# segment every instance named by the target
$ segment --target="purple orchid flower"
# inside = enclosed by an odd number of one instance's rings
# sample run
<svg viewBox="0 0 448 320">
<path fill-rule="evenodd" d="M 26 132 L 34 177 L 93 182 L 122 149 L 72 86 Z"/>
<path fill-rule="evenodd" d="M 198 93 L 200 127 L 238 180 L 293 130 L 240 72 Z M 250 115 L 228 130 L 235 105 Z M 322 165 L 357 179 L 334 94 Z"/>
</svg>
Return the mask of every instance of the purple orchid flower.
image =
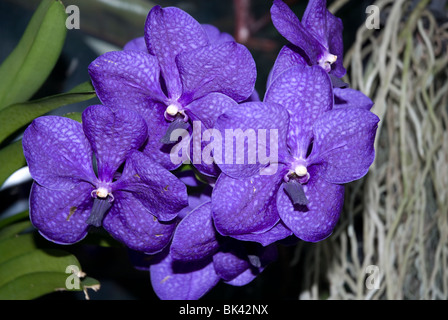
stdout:
<svg viewBox="0 0 448 320">
<path fill-rule="evenodd" d="M 160 252 L 171 239 L 177 221 L 176 217 L 178 212 L 187 205 L 187 197 L 186 186 L 167 170 L 153 161 L 138 150 L 148 138 L 147 124 L 140 115 L 131 110 L 121 109 L 112 112 L 110 108 L 100 105 L 88 107 L 82 114 L 82 124 L 67 118 L 56 116 L 46 116 L 35 119 L 25 132 L 23 139 L 23 150 L 32 176 L 35 181 L 32 187 L 30 198 L 30 216 L 33 224 L 46 239 L 61 244 L 71 244 L 81 240 L 87 235 L 90 226 L 103 226 L 112 236 L 132 249 L 150 253 Z"/>
<path fill-rule="evenodd" d="M 150 269 L 152 286 L 157 295 L 164 300 L 197 300 L 208 292 L 221 281 L 234 286 L 243 286 L 255 279 L 264 269 L 268 264 L 276 259 L 277 255 L 276 246 L 271 246 L 264 248 L 258 244 L 240 241 L 227 237 L 223 237 L 217 233 L 213 225 L 210 196 L 202 193 L 200 199 L 195 199 L 193 203 L 197 206 L 186 215 L 176 228 L 170 248 L 159 254 L 157 260 L 151 264 Z"/>
<path fill-rule="evenodd" d="M 276 28 L 291 44 L 283 47 L 279 54 L 273 71 L 272 80 L 283 71 L 294 65 L 298 64 L 319 65 L 326 71 L 338 78 L 342 77 L 347 72 L 343 66 L 343 40 L 342 35 L 343 25 L 341 20 L 330 13 L 326 7 L 326 0 L 310 0 L 301 21 L 298 18 L 290 8 L 281 0 L 274 0 L 271 10 L 271 15 L 273 23 Z"/>
<path fill-rule="evenodd" d="M 327 73 L 319 66 L 297 66 L 287 70 L 277 77 L 266 92 L 263 104 L 253 104 L 252 110 L 230 109 L 218 118 L 215 128 L 221 132 L 227 129 L 239 129 L 244 130 L 266 126 L 266 115 L 272 120 L 271 127 L 278 127 L 278 163 L 274 166 L 259 162 L 249 165 L 227 164 L 219 166 L 223 172 L 217 180 L 212 196 L 212 208 L 215 227 L 221 234 L 244 240 L 256 241 L 266 245 L 293 234 L 300 239 L 312 242 L 323 240 L 330 235 L 339 217 L 343 203 L 344 189 L 343 184 L 359 179 L 366 174 L 374 159 L 374 141 L 379 118 L 364 107 L 334 107 L 332 83 Z M 263 174 L 256 173 L 265 167 L 274 169 Z"/>
<path fill-rule="evenodd" d="M 184 11 L 174 7 L 162 8 L 156 5 L 149 13 L 146 21 L 144 38 L 146 48 L 143 48 L 142 40 L 138 39 L 126 45 L 125 50 L 118 52 L 109 52 L 94 60 L 89 67 L 89 73 L 98 96 L 102 102 L 116 110 L 124 105 L 140 113 L 147 120 L 148 129 L 152 134 L 152 139 L 148 140 L 143 152 L 169 170 L 173 170 L 181 165 L 171 162 L 170 152 L 175 142 L 170 140 L 170 135 L 176 128 L 192 130 L 192 121 L 202 121 L 202 130 L 206 130 L 205 125 L 213 122 L 226 108 L 246 99 L 253 93 L 256 76 L 256 68 L 254 60 L 246 47 L 233 41 L 228 41 L 229 37 L 200 24 Z M 195 165 L 202 173 L 213 176 L 218 174 L 218 168 L 214 165 L 204 165 L 200 163 Z"/>
<path fill-rule="evenodd" d="M 343 28 L 342 21 L 330 13 L 326 8 L 326 0 L 310 0 L 301 21 L 296 16 L 291 9 L 282 0 L 275 0 L 271 9 L 272 21 L 277 29 L 290 43 L 282 48 L 277 57 L 268 79 L 268 87 L 278 75 L 292 67 L 299 65 L 318 65 L 328 72 L 334 88 L 335 105 L 363 107 L 370 110 L 374 103 L 365 95 L 360 91 L 349 88 L 349 85 L 340 79 L 347 72 L 343 66 L 343 41 L 342 32 Z"/>
</svg>

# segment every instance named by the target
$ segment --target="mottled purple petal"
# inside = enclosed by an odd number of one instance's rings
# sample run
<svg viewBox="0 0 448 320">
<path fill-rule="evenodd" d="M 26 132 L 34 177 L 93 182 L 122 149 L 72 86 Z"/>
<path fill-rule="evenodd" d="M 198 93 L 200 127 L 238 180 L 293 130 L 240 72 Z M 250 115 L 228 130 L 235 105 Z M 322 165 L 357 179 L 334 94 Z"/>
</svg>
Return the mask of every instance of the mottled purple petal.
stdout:
<svg viewBox="0 0 448 320">
<path fill-rule="evenodd" d="M 174 260 L 191 261 L 203 259 L 211 255 L 217 251 L 219 247 L 219 244 L 216 237 L 216 231 L 214 227 L 211 212 L 211 202 L 207 202 L 194 209 L 181 221 L 176 229 L 172 242 L 170 250 L 170 254 Z"/>
<path fill-rule="evenodd" d="M 216 120 L 222 113 L 228 109 L 238 107 L 238 105 L 234 100 L 227 96 L 220 93 L 210 93 L 203 97 L 194 101 L 185 108 L 186 112 L 193 124 L 193 129 L 190 150 L 191 153 L 190 158 L 196 169 L 203 174 L 210 176 L 219 176 L 220 170 L 213 160 L 214 142 L 210 141 L 211 137 L 204 135 L 204 132 L 209 131 L 213 128 Z M 205 152 L 203 148 L 207 148 Z"/>
<path fill-rule="evenodd" d="M 377 126 L 379 120 L 377 116 L 369 111 L 361 108 L 344 108 L 330 111 L 321 116 L 316 122 L 313 129 L 315 137 L 312 150 L 309 161 L 311 163 L 321 164 L 325 169 L 321 174 L 327 180 L 333 183 L 347 183 L 360 178 L 366 174 L 375 157 L 374 143 Z"/>
<path fill-rule="evenodd" d="M 288 139 L 288 146 L 290 147 L 292 155 L 305 158 L 313 135 L 312 126 L 319 116 L 333 107 L 333 94 L 331 82 L 327 73 L 320 66 L 296 66 L 289 69 L 276 78 L 268 89 L 264 101 L 277 103 L 285 107 L 288 111 L 290 115 L 290 121 Z"/>
<path fill-rule="evenodd" d="M 67 190 L 51 190 L 34 183 L 31 189 L 30 198 L 30 219 L 33 224 L 45 238 L 59 244 L 71 244 L 80 241 L 87 235 L 88 225 L 86 222 L 91 210 L 93 202 L 90 194 L 93 190 L 93 185 L 83 182 L 76 185 L 73 189 Z"/>
<path fill-rule="evenodd" d="M 354 89 L 348 88 L 334 88 L 335 102 L 334 109 L 339 108 L 348 107 L 352 108 L 353 107 L 365 108 L 363 109 L 370 110 L 373 106 L 373 101 L 368 97 L 360 91 Z"/>
<path fill-rule="evenodd" d="M 141 202 L 148 211 L 160 220 L 165 221 L 174 219 L 179 211 L 188 205 L 188 197 L 186 187 L 179 179 L 170 172 L 140 152 L 134 151 L 127 159 L 122 177 L 117 182 L 117 189 L 129 191 Z"/>
<path fill-rule="evenodd" d="M 274 25 L 281 35 L 283 36 L 294 45 L 300 47 L 307 55 L 312 62 L 316 62 L 321 54 L 325 50 L 321 44 L 311 34 L 308 29 L 306 29 L 288 5 L 281 0 L 275 0 L 271 8 L 271 16 Z"/>
<path fill-rule="evenodd" d="M 150 273 L 151 283 L 154 291 L 161 300 L 198 300 L 216 285 L 217 285 L 220 279 L 216 273 L 211 259 L 205 262 L 191 262 L 185 263 L 173 261 L 170 255 L 167 255 L 158 262 L 150 266 Z"/>
<path fill-rule="evenodd" d="M 103 227 L 116 239 L 120 241 L 131 249 L 147 253 L 155 253 L 159 252 L 168 244 L 171 239 L 176 226 L 176 221 L 166 222 L 161 222 L 146 209 L 141 202 L 128 192 L 116 191 L 114 194 L 115 199 L 111 208 L 103 220 Z"/>
<path fill-rule="evenodd" d="M 256 257 L 260 264 L 260 266 L 254 268 L 254 266 L 246 270 L 242 273 L 233 279 L 225 282 L 230 285 L 237 286 L 242 286 L 246 285 L 256 278 L 265 268 L 268 264 L 275 261 L 278 257 L 278 253 L 276 245 L 272 245 L 262 248 L 260 248 L 259 253 L 255 256 L 251 257 Z M 250 255 L 248 258 L 250 259 Z"/>
<path fill-rule="evenodd" d="M 185 12 L 180 9 L 174 7 L 162 8 L 158 6 L 153 7 L 148 15 L 145 26 L 145 38 L 149 51 L 155 55 L 159 61 L 162 74 L 165 81 L 169 97 L 175 99 L 179 98 L 182 92 L 182 86 L 175 60 L 176 56 L 180 53 L 204 46 L 209 43 L 208 37 L 202 26 L 195 19 Z"/>
<path fill-rule="evenodd" d="M 188 103 L 205 95 L 212 92 L 218 92 L 227 95 L 238 102 L 245 100 L 253 93 L 256 77 L 256 68 L 254 60 L 248 49 L 244 46 L 235 42 L 225 42 L 223 43 L 216 43 L 190 51 L 186 51 L 180 54 L 176 60 L 183 86 L 183 95 L 182 100 Z"/>
<path fill-rule="evenodd" d="M 268 230 L 264 232 L 260 233 L 253 233 L 249 234 L 237 235 L 233 236 L 233 238 L 244 241 L 248 241 L 257 242 L 263 245 L 263 246 L 267 246 L 280 240 L 287 238 L 293 234 L 291 230 L 284 225 L 282 221 L 279 221 L 275 226 Z"/>
<path fill-rule="evenodd" d="M 287 148 L 285 143 L 288 132 L 289 118 L 288 111 L 281 105 L 275 103 L 257 102 L 248 102 L 228 110 L 217 119 L 215 127 L 220 133 L 222 140 L 222 157 L 215 156 L 215 160 L 223 172 L 234 178 L 249 177 L 262 173 L 263 169 L 267 167 L 276 168 L 284 155 L 288 153 Z"/>
<path fill-rule="evenodd" d="M 248 262 L 247 257 L 240 257 L 242 256 L 231 251 L 225 252 L 220 251 L 216 253 L 213 257 L 213 262 L 216 273 L 221 278 L 225 281 L 229 281 L 235 278 L 251 267 L 250 263 Z"/>
<path fill-rule="evenodd" d="M 207 35 L 209 39 L 210 43 L 224 42 L 231 41 L 235 41 L 233 37 L 233 36 L 228 33 L 224 32 L 221 32 L 218 28 L 213 25 L 207 24 L 202 24 L 202 26 L 207 34 Z"/>
<path fill-rule="evenodd" d="M 270 73 L 268 78 L 267 87 L 269 87 L 272 82 L 283 72 L 292 67 L 299 65 L 307 65 L 309 64 L 303 56 L 303 53 L 300 52 L 300 50 L 290 45 L 285 45 L 280 51 L 277 57 L 273 67 Z"/>
<path fill-rule="evenodd" d="M 344 52 L 343 43 L 343 37 L 342 33 L 343 29 L 343 24 L 341 19 L 334 16 L 327 9 L 327 36 L 329 49 L 330 53 L 337 56 L 337 60 L 332 64 L 330 73 L 337 77 L 341 78 L 346 74 L 346 70 L 343 65 L 343 56 Z"/>
<path fill-rule="evenodd" d="M 81 181 L 95 182 L 96 178 L 92 165 L 92 151 L 89 143 L 83 132 L 81 123 L 75 121 L 64 117 L 54 116 L 46 116 L 35 119 L 25 131 L 22 142 L 23 146 L 24 155 L 27 161 L 31 175 L 39 184 L 50 189 L 65 190 L 73 188 Z"/>
<path fill-rule="evenodd" d="M 304 186 L 304 190 L 309 201 L 308 206 L 294 206 L 289 197 L 283 189 L 283 185 L 279 188 L 277 196 L 277 204 L 278 212 L 284 224 L 299 238 L 305 241 L 314 242 L 320 241 L 328 237 L 332 232 L 339 218 L 344 199 L 344 186 L 327 182 L 320 177 L 320 169 L 316 166 L 309 167 L 310 179 Z"/>
<path fill-rule="evenodd" d="M 148 51 L 144 37 L 144 36 L 133 39 L 124 45 L 123 50 L 127 51 L 128 50 L 140 51 L 144 52 L 148 52 Z"/>
<path fill-rule="evenodd" d="M 305 28 L 323 45 L 328 49 L 327 28 L 327 17 L 326 0 L 310 0 L 303 15 L 302 19 L 302 23 Z"/>
<path fill-rule="evenodd" d="M 233 286 L 244 286 L 248 284 L 254 280 L 257 276 L 257 274 L 254 274 L 253 270 L 251 269 L 246 269 L 245 271 L 240 274 L 236 277 L 231 280 L 227 281 L 225 281 L 225 283 Z"/>
<path fill-rule="evenodd" d="M 186 112 L 192 121 L 200 121 L 202 129 L 209 129 L 213 128 L 217 118 L 227 110 L 232 109 L 238 107 L 238 103 L 229 97 L 221 93 L 210 93 L 199 99 L 195 100 L 191 103 L 185 107 Z"/>
<path fill-rule="evenodd" d="M 97 161 L 98 169 L 98 177 L 100 181 L 112 181 L 115 173 L 120 166 L 124 161 L 130 151 L 139 148 L 147 138 L 147 127 L 144 119 L 137 113 L 133 111 L 124 109 L 119 109 L 114 112 L 108 107 L 101 105 L 95 105 L 89 107 L 83 112 L 82 117 L 83 129 L 91 145 Z"/>
<path fill-rule="evenodd" d="M 124 51 L 108 52 L 95 59 L 90 65 L 88 69 L 93 85 L 98 96 L 102 103 L 114 108 L 134 108 L 134 110 L 149 108 L 156 101 L 165 101 L 166 97 L 161 88 L 160 83 L 160 70 L 157 58 L 145 52 L 128 50 Z"/>
<path fill-rule="evenodd" d="M 235 179 L 223 174 L 220 175 L 217 181 L 212 194 L 212 211 L 216 229 L 223 235 L 238 235 L 252 233 L 259 233 L 271 229 L 279 220 L 275 204 L 275 196 L 283 177 L 284 170 L 280 169 L 275 175 L 257 176 L 244 179 Z"/>
</svg>

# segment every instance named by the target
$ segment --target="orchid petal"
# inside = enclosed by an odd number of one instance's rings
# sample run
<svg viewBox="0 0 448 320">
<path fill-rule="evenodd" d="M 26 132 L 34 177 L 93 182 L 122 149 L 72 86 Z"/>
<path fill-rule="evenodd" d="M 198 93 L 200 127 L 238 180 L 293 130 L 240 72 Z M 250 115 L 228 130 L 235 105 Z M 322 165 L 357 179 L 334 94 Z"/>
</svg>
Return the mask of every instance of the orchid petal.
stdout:
<svg viewBox="0 0 448 320">
<path fill-rule="evenodd" d="M 22 142 L 23 146 L 24 155 L 27 161 L 31 175 L 36 182 L 43 186 L 51 189 L 64 190 L 73 188 L 81 181 L 93 182 L 97 180 L 92 165 L 92 151 L 89 142 L 85 136 L 81 124 L 68 118 L 56 116 L 44 116 L 34 120 L 29 127 L 25 130 Z"/>
<path fill-rule="evenodd" d="M 102 103 L 111 107 L 120 108 L 136 108 L 133 106 L 143 109 L 151 107 L 154 101 L 164 101 L 167 99 L 160 85 L 160 69 L 157 58 L 151 55 L 146 52 L 130 50 L 108 52 L 100 56 L 91 63 L 88 68 L 92 83 L 98 96 Z"/>
<path fill-rule="evenodd" d="M 238 235 L 252 233 L 260 233 L 271 229 L 279 220 L 278 214 L 275 204 L 275 195 L 282 180 L 284 174 L 283 170 L 279 170 L 276 174 L 271 176 L 267 175 L 265 176 L 259 175 L 254 177 L 243 179 L 234 179 L 222 173 L 219 177 L 214 188 L 212 195 L 212 207 L 213 217 L 217 231 L 224 235 Z"/>
<path fill-rule="evenodd" d="M 200 98 L 211 92 L 216 92 L 224 94 L 239 102 L 245 100 L 253 93 L 256 77 L 256 68 L 254 60 L 248 49 L 244 46 L 235 42 L 225 42 L 221 43 L 214 43 L 208 46 L 199 48 L 195 50 L 186 51 L 178 55 L 176 60 L 183 86 L 183 94 L 182 101 L 189 103 L 193 100 Z"/>
<path fill-rule="evenodd" d="M 325 51 L 325 48 L 311 35 L 309 31 L 300 21 L 288 5 L 281 0 L 274 0 L 271 10 L 271 15 L 273 24 L 280 33 L 283 36 L 290 42 L 304 51 L 311 62 L 316 62 L 321 54 Z"/>
<path fill-rule="evenodd" d="M 343 43 L 343 37 L 342 33 L 343 29 L 343 24 L 341 19 L 334 16 L 327 9 L 327 32 L 328 46 L 330 53 L 337 56 L 337 60 L 332 64 L 330 74 L 331 74 L 339 78 L 343 77 L 346 73 L 346 70 L 343 65 L 343 56 L 344 52 Z"/>
<path fill-rule="evenodd" d="M 364 176 L 367 172 L 375 157 L 374 142 L 379 119 L 376 115 L 362 108 L 344 108 L 330 111 L 321 116 L 316 122 L 313 129 L 315 138 L 314 137 L 313 149 L 310 155 L 309 162 L 322 165 L 325 169 L 322 173 L 323 178 L 333 183 L 347 183 L 358 179 Z"/>
<path fill-rule="evenodd" d="M 303 26 L 311 32 L 316 39 L 328 49 L 327 28 L 327 17 L 326 0 L 310 0 L 306 8 L 302 18 L 302 22 Z"/>
<path fill-rule="evenodd" d="M 212 147 L 211 136 L 206 139 L 204 132 L 212 130 L 217 118 L 228 109 L 238 107 L 238 104 L 232 98 L 220 93 L 210 93 L 203 97 L 192 102 L 185 108 L 188 116 L 193 123 L 193 129 L 190 150 L 191 154 L 190 157 L 196 169 L 203 174 L 210 176 L 219 176 L 220 170 L 213 159 L 213 156 L 210 151 L 208 155 L 202 152 L 207 146 Z M 206 161 L 203 160 L 206 156 L 210 158 Z"/>
<path fill-rule="evenodd" d="M 267 87 L 269 87 L 272 82 L 283 72 L 294 66 L 300 65 L 304 66 L 309 64 L 303 56 L 303 53 L 301 53 L 299 48 L 289 45 L 287 45 L 282 47 L 277 57 L 273 67 L 269 75 Z"/>
<path fill-rule="evenodd" d="M 131 249 L 151 254 L 159 252 L 168 244 L 171 239 L 176 226 L 176 221 L 166 222 L 161 222 L 146 209 L 141 202 L 127 192 L 117 191 L 113 193 L 115 199 L 111 208 L 103 220 L 103 227 L 116 239 L 123 243 Z"/>
<path fill-rule="evenodd" d="M 115 173 L 124 161 L 130 151 L 139 148 L 147 138 L 147 127 L 143 118 L 137 113 L 130 110 L 120 109 L 114 112 L 108 107 L 100 105 L 94 105 L 86 109 L 82 115 L 82 120 L 84 131 L 91 145 L 97 161 L 98 167 L 98 177 L 100 181 L 112 181 Z"/>
<path fill-rule="evenodd" d="M 264 246 L 267 246 L 292 235 L 292 231 L 284 225 L 284 223 L 280 220 L 275 226 L 268 230 L 264 232 L 260 233 L 245 234 L 232 236 L 233 238 L 244 241 L 248 241 L 257 242 Z"/>
<path fill-rule="evenodd" d="M 181 221 L 176 229 L 171 246 L 170 253 L 173 259 L 176 260 L 189 261 L 200 260 L 210 256 L 218 250 L 219 246 L 216 236 L 216 231 L 214 227 L 211 212 L 211 202 L 207 202 L 194 209 Z"/>
<path fill-rule="evenodd" d="M 148 52 L 148 50 L 146 46 L 146 42 L 145 41 L 144 36 L 133 39 L 124 45 L 123 49 L 124 51 L 131 50 L 137 51 Z"/>
<path fill-rule="evenodd" d="M 231 41 L 235 41 L 235 40 L 231 34 L 225 32 L 221 32 L 218 28 L 213 25 L 207 24 L 201 24 L 204 29 L 207 35 L 210 42 L 211 43 L 224 42 Z"/>
<path fill-rule="evenodd" d="M 334 108 L 351 107 L 359 107 L 368 110 L 372 108 L 374 104 L 372 100 L 360 91 L 354 89 L 348 88 L 334 88 L 335 104 Z"/>
<path fill-rule="evenodd" d="M 288 140 L 288 145 L 293 156 L 305 158 L 313 136 L 312 127 L 315 121 L 326 111 L 330 110 L 333 106 L 333 94 L 331 82 L 327 73 L 320 66 L 295 66 L 282 73 L 276 78 L 268 89 L 265 98 L 266 102 L 278 103 L 286 108 L 290 115 L 290 120 Z"/>
<path fill-rule="evenodd" d="M 248 177 L 263 173 L 264 168 L 270 168 L 275 171 L 281 161 L 283 155 L 288 153 L 287 148 L 285 143 L 288 131 L 289 118 L 288 111 L 282 106 L 276 103 L 258 102 L 247 102 L 235 108 L 229 109 L 217 119 L 215 126 L 222 138 L 222 145 L 223 155 L 219 158 L 215 157 L 215 160 L 222 171 L 228 175 L 235 178 Z"/>
<path fill-rule="evenodd" d="M 218 276 L 225 281 L 229 281 L 234 279 L 245 271 L 251 267 L 251 266 L 247 259 L 241 258 L 240 254 L 229 251 L 225 252 L 221 251 L 216 253 L 213 257 L 213 262 L 215 270 Z"/>
<path fill-rule="evenodd" d="M 278 257 L 278 253 L 276 245 L 270 245 L 259 249 L 257 254 L 252 257 L 256 257 L 259 261 L 260 265 L 257 267 L 252 264 L 252 267 L 247 269 L 236 277 L 229 281 L 225 281 L 227 284 L 235 286 L 242 286 L 246 285 L 256 278 L 265 268 L 268 264 L 275 261 Z M 248 256 L 249 261 L 250 260 L 251 256 Z"/>
<path fill-rule="evenodd" d="M 186 186 L 175 176 L 170 172 L 140 152 L 136 151 L 131 153 L 127 160 L 122 176 L 116 183 L 115 188 L 132 192 L 136 198 L 140 201 L 149 212 L 162 221 L 166 221 L 174 219 L 179 211 L 188 205 L 188 198 Z"/>
<path fill-rule="evenodd" d="M 277 196 L 277 206 L 279 215 L 285 225 L 299 238 L 305 241 L 314 242 L 320 241 L 328 237 L 332 232 L 339 218 L 344 199 L 344 186 L 327 182 L 320 178 L 320 174 L 318 166 L 309 167 L 310 179 L 307 184 L 303 185 L 304 190 L 309 202 L 307 206 L 294 205 L 285 191 L 283 185 L 279 188 Z"/>
<path fill-rule="evenodd" d="M 154 291 L 161 300 L 198 300 L 214 287 L 217 285 L 220 279 L 218 275 L 216 274 L 212 260 L 196 262 L 189 262 L 173 261 L 171 256 L 168 254 L 161 258 L 158 262 L 150 266 L 150 274 L 152 286 Z"/>
<path fill-rule="evenodd" d="M 145 38 L 148 50 L 156 56 L 160 64 L 160 68 L 167 88 L 168 98 L 176 99 L 179 98 L 182 92 L 182 85 L 179 77 L 179 73 L 175 61 L 176 56 L 182 52 L 188 51 L 208 45 L 209 41 L 206 33 L 201 25 L 191 16 L 182 10 L 174 7 L 162 8 L 158 6 L 153 7 L 148 15 L 145 26 Z"/>
<path fill-rule="evenodd" d="M 36 183 L 32 185 L 30 196 L 30 219 L 33 224 L 46 239 L 59 244 L 71 244 L 82 240 L 87 234 L 89 226 L 86 221 L 90 214 L 93 203 L 90 193 L 93 191 L 93 185 L 82 182 L 72 189 L 68 190 L 54 190 L 48 189 Z"/>
</svg>

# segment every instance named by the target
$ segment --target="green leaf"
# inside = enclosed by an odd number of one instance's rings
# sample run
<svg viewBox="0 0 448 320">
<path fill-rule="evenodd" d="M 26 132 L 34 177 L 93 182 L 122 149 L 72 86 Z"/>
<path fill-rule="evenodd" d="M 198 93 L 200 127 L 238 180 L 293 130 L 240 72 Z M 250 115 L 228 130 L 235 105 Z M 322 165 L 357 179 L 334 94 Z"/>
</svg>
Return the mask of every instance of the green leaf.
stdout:
<svg viewBox="0 0 448 320">
<path fill-rule="evenodd" d="M 49 272 L 53 272 L 65 274 L 67 267 L 73 265 L 80 269 L 78 260 L 72 255 L 63 250 L 55 249 L 37 249 L 14 257 L 5 261 L 0 264 L 0 273 L 2 276 L 0 279 L 0 292 L 5 285 L 24 275 L 32 273 Z M 64 282 L 59 287 L 65 287 Z M 67 278 L 67 273 L 64 277 Z"/>
<path fill-rule="evenodd" d="M 65 39 L 67 30 L 65 24 L 67 16 L 63 5 L 60 1 L 52 0 L 43 0 L 34 14 L 17 46 L 0 66 L 0 77 L 2 84 L 0 87 L 0 110 L 13 103 L 27 101 L 39 89 L 53 69 L 60 55 Z"/>
<path fill-rule="evenodd" d="M 18 234 L 31 227 L 32 227 L 30 220 L 26 220 L 21 222 L 15 223 L 0 230 L 0 240 L 6 239 L 12 237 L 18 236 Z"/>
<path fill-rule="evenodd" d="M 17 222 L 21 220 L 28 219 L 29 217 L 29 212 L 30 211 L 26 210 L 8 217 L 0 219 L 0 229 L 13 223 Z"/>
<path fill-rule="evenodd" d="M 7 261 L 12 259 L 16 257 L 30 252 L 36 250 L 35 233 L 26 233 L 26 234 L 7 237 L 8 238 L 1 239 L 0 244 L 0 265 Z"/>
<path fill-rule="evenodd" d="M 0 187 L 9 176 L 17 170 L 21 168 L 26 165 L 26 161 L 24 155 L 23 156 L 22 140 L 18 140 L 8 145 L 2 149 L 0 149 Z"/>
<path fill-rule="evenodd" d="M 34 119 L 62 106 L 85 101 L 93 98 L 96 96 L 95 91 L 90 82 L 86 82 L 65 93 L 55 95 L 32 101 L 10 105 L 6 108 L 0 111 L 0 143 L 2 142 L 10 135 L 31 122 Z"/>
<path fill-rule="evenodd" d="M 41 296 L 52 292 L 65 290 L 65 282 L 69 274 L 58 272 L 36 272 L 22 275 L 0 287 L 0 300 L 28 300 L 37 298 Z"/>
<path fill-rule="evenodd" d="M 69 290 L 65 287 L 67 279 L 70 275 L 57 272 L 38 272 L 24 275 L 7 284 L 0 288 L 0 300 L 25 300 L 34 299 L 46 294 L 56 291 L 84 291 L 85 298 L 89 300 L 88 289 L 92 289 L 97 292 L 100 288 L 100 284 L 98 280 L 88 277 L 80 280 L 79 289 L 73 289 Z"/>
<path fill-rule="evenodd" d="M 82 270 L 79 262 L 75 256 L 65 251 L 58 249 L 40 248 L 37 243 L 37 233 L 31 232 L 0 239 L 0 300 L 25 299 L 33 299 L 48 293 L 61 290 L 83 291 L 88 300 L 87 289 L 98 290 L 100 286 L 98 281 L 90 277 L 86 277 Z M 2 230 L 13 228 L 22 223 L 17 223 Z"/>
</svg>

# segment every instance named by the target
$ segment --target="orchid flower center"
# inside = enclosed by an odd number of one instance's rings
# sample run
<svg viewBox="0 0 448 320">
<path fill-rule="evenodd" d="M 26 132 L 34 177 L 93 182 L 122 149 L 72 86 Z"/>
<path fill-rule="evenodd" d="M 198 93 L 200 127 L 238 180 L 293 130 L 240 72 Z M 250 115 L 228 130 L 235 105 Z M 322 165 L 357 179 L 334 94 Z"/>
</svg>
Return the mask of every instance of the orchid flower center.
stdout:
<svg viewBox="0 0 448 320">
<path fill-rule="evenodd" d="M 337 61 L 337 56 L 330 53 L 325 53 L 318 61 L 320 66 L 327 72 L 331 71 L 331 65 Z"/>
<path fill-rule="evenodd" d="M 188 120 L 188 116 L 184 111 L 181 104 L 180 104 L 176 101 L 170 101 L 164 112 L 165 119 L 170 122 L 174 121 L 179 118 L 180 118 L 185 122 L 189 121 Z"/>
<path fill-rule="evenodd" d="M 181 104 L 175 101 L 169 104 L 165 110 L 164 115 L 165 119 L 170 123 L 164 135 L 160 140 L 161 143 L 166 144 L 171 144 L 177 141 L 177 134 L 175 140 L 171 140 L 171 136 L 174 131 L 179 129 L 183 130 L 187 130 L 190 126 L 189 122 L 189 118 L 187 114 L 183 108 Z"/>
<path fill-rule="evenodd" d="M 306 163 L 302 160 L 296 159 L 298 160 L 293 163 L 291 168 L 284 178 L 284 189 L 289 196 L 291 200 L 294 205 L 300 205 L 305 206 L 309 203 L 303 186 L 309 181 L 310 175 L 307 168 Z"/>
<path fill-rule="evenodd" d="M 103 199 L 108 198 L 106 197 L 110 194 L 109 193 L 107 189 L 103 187 L 99 187 L 99 188 L 93 191 L 98 198 L 102 198 Z"/>
<path fill-rule="evenodd" d="M 301 165 L 299 165 L 295 167 L 294 172 L 298 177 L 303 177 L 307 175 L 308 171 L 306 167 L 307 166 Z"/>
<path fill-rule="evenodd" d="M 99 227 L 102 225 L 102 221 L 105 215 L 108 211 L 112 205 L 113 200 L 114 202 L 114 197 L 109 189 L 105 187 L 101 186 L 91 192 L 91 196 L 93 199 L 93 205 L 89 216 L 86 222 L 87 224 Z"/>
<path fill-rule="evenodd" d="M 169 116 L 175 117 L 179 111 L 178 105 L 177 107 L 175 104 L 170 104 L 166 109 L 166 114 L 171 115 Z"/>
</svg>

